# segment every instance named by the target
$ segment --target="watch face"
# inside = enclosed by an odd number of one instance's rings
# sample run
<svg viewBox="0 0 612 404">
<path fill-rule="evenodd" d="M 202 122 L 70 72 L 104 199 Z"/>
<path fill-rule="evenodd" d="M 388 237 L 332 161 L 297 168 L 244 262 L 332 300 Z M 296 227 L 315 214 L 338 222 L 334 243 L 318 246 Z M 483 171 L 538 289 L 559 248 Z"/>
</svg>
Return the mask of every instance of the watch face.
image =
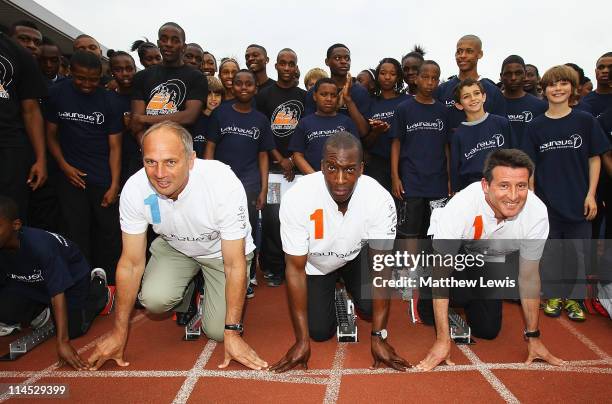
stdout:
<svg viewBox="0 0 612 404">
<path fill-rule="evenodd" d="M 381 339 L 385 340 L 386 338 L 387 340 L 388 333 L 386 329 L 382 329 L 380 332 Z"/>
</svg>

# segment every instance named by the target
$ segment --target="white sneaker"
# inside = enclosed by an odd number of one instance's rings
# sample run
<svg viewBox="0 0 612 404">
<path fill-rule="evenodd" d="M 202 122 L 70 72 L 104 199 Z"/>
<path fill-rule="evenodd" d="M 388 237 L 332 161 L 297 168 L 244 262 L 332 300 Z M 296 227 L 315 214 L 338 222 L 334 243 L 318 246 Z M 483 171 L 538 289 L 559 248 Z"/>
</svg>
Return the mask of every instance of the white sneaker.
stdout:
<svg viewBox="0 0 612 404">
<path fill-rule="evenodd" d="M 20 331 L 21 329 L 20 325 L 19 324 L 15 324 L 9 325 L 2 323 L 0 323 L 0 336 L 6 336 L 10 335 L 15 331 Z"/>
<path fill-rule="evenodd" d="M 612 283 L 609 283 L 605 286 L 598 282 L 598 299 L 600 303 L 606 310 L 609 314 L 612 320 Z"/>
<path fill-rule="evenodd" d="M 47 307 L 36 317 L 30 322 L 31 327 L 34 329 L 38 329 L 44 326 L 50 321 L 51 317 L 51 311 L 49 307 Z"/>
</svg>

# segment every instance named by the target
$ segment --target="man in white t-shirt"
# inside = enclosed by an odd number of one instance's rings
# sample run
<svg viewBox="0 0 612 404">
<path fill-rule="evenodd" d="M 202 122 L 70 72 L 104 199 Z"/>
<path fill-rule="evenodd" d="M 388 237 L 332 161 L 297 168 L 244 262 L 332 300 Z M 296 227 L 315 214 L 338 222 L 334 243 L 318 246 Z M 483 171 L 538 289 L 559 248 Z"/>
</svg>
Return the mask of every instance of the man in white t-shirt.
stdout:
<svg viewBox="0 0 612 404">
<path fill-rule="evenodd" d="M 351 295 L 358 311 L 364 318 L 372 317 L 372 336 L 371 341 L 375 367 L 382 363 L 399 370 L 404 370 L 411 365 L 398 355 L 386 340 L 387 336 L 386 326 L 389 304 L 388 298 L 364 299 L 363 291 L 370 283 L 360 268 L 360 254 L 368 254 L 364 240 L 390 240 L 391 246 L 372 245 L 372 248 L 382 249 L 391 248 L 396 234 L 396 214 L 394 202 L 390 194 L 372 178 L 363 175 L 363 153 L 359 139 L 347 132 L 339 132 L 326 139 L 321 166 L 323 171 L 304 176 L 283 196 L 280 209 L 281 235 L 286 264 L 286 276 L 291 313 L 297 341 L 283 358 L 270 368 L 274 371 L 283 372 L 301 364 L 305 369 L 310 355 L 310 338 L 318 342 L 332 338 L 336 331 L 336 320 L 334 300 L 337 279 L 342 276 L 347 290 Z"/>
<path fill-rule="evenodd" d="M 433 211 L 428 235 L 433 235 L 433 247 L 437 254 L 457 254 L 462 248 L 465 253 L 483 254 L 485 264 L 484 268 L 466 268 L 463 273 L 472 272 L 484 277 L 496 277 L 497 265 L 518 250 L 518 282 L 525 325 L 524 337 L 528 342 L 527 364 L 538 358 L 558 366 L 564 362 L 551 354 L 541 341 L 538 326 L 540 281 L 539 264 L 548 234 L 549 227 L 546 205 L 527 187 L 534 168 L 533 163 L 525 153 L 516 149 L 499 149 L 490 154 L 486 161 L 481 182 L 473 183 L 454 196 L 445 207 Z M 501 327 L 502 300 L 479 295 L 486 288 L 478 288 L 464 306 L 468 323 L 472 329 L 472 335 L 488 339 L 494 339 Z M 439 287 L 434 293 L 432 315 L 435 319 L 436 339 L 427 356 L 416 366 L 422 370 L 431 370 L 443 361 L 450 365 L 450 341 L 448 317 L 449 291 Z M 451 298 L 458 288 L 450 289 Z M 436 267 L 433 273 L 446 270 Z M 418 312 L 423 315 L 421 303 Z M 465 292 L 470 288 L 462 288 L 461 292 Z"/>
<path fill-rule="evenodd" d="M 121 366 L 128 366 L 123 357 L 128 334 L 129 317 L 140 285 L 139 301 L 151 312 L 159 313 L 168 311 L 181 302 L 186 287 L 195 274 L 201 270 L 205 280 L 202 329 L 210 339 L 224 342 L 225 357 L 221 367 L 226 367 L 232 359 L 254 369 L 261 369 L 267 366 L 242 338 L 242 312 L 247 282 L 247 262 L 252 259 L 254 247 L 250 234 L 246 195 L 243 187 L 229 167 L 217 161 L 204 161 L 195 158 L 191 135 L 180 125 L 167 121 L 150 127 L 142 136 L 142 145 L 144 168 L 131 177 L 122 190 L 120 202 L 120 218 L 123 242 L 123 251 L 117 267 L 117 301 L 115 326 L 110 335 L 97 344 L 95 351 L 89 359 L 90 366 L 97 370 L 106 360 L 113 359 Z M 145 268 L 146 233 L 149 223 L 158 236 L 150 247 L 151 257 Z"/>
</svg>

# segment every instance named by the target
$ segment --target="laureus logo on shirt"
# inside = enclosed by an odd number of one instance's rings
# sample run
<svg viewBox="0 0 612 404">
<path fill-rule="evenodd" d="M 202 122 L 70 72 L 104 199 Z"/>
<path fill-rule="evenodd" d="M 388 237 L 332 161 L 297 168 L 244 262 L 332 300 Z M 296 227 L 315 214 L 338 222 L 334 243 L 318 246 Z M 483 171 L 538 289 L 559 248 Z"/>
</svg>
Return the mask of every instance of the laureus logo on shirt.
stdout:
<svg viewBox="0 0 612 404">
<path fill-rule="evenodd" d="M 301 117 L 304 107 L 300 101 L 294 100 L 289 100 L 279 105 L 274 111 L 271 116 L 271 129 L 275 136 L 280 137 L 285 137 L 291 135 L 295 129 Z"/>
<path fill-rule="evenodd" d="M 82 113 L 63 111 L 65 112 L 58 112 L 58 118 L 64 120 L 91 124 L 95 124 L 100 125 L 104 123 L 105 119 L 104 114 L 100 112 L 94 112 L 90 114 L 82 114 Z"/>
<path fill-rule="evenodd" d="M 449 108 L 452 107 L 454 107 L 455 103 L 455 101 L 453 100 L 445 100 L 445 106 Z"/>
<path fill-rule="evenodd" d="M 526 123 L 530 122 L 533 118 L 533 113 L 530 111 L 524 111 L 518 114 L 508 114 L 507 117 L 509 121 L 516 122 L 522 122 Z"/>
<path fill-rule="evenodd" d="M 42 282 L 44 279 L 41 273 L 41 270 L 37 269 L 34 269 L 32 274 L 30 275 L 19 275 L 11 273 L 8 273 L 8 277 L 17 281 L 28 283 Z"/>
<path fill-rule="evenodd" d="M 232 134 L 242 136 L 249 137 L 253 139 L 253 140 L 257 140 L 260 136 L 260 132 L 259 128 L 255 127 L 250 128 L 250 129 L 238 127 L 233 125 L 231 126 L 224 127 L 220 129 L 220 134 L 223 136 L 228 134 Z"/>
<path fill-rule="evenodd" d="M 14 73 L 14 69 L 12 64 L 8 59 L 1 55 L 0 56 L 0 98 L 7 99 L 11 98 L 8 92 L 8 87 L 12 82 Z"/>
<path fill-rule="evenodd" d="M 583 142 L 582 137 L 578 134 L 571 134 L 567 139 L 561 140 L 554 140 L 544 143 L 539 146 L 539 151 L 542 152 L 561 149 L 577 149 L 581 147 Z"/>
<path fill-rule="evenodd" d="M 146 108 L 146 115 L 161 115 L 172 114 L 178 112 L 178 108 L 182 105 L 186 95 L 186 87 L 183 81 L 178 79 L 172 79 L 160 84 L 151 91 L 149 101 Z"/>
<path fill-rule="evenodd" d="M 444 128 L 444 123 L 442 119 L 437 119 L 434 121 L 420 121 L 406 126 L 406 132 L 411 132 L 419 130 L 433 130 L 442 131 Z"/>
<path fill-rule="evenodd" d="M 505 142 L 502 134 L 494 134 L 490 140 L 479 142 L 468 152 L 464 154 L 465 158 L 468 160 L 478 153 L 489 149 L 498 148 L 504 145 Z"/>
<path fill-rule="evenodd" d="M 330 136 L 336 133 L 346 131 L 346 130 L 342 125 L 338 125 L 335 129 L 321 130 L 317 131 L 313 131 L 307 134 L 306 138 L 307 142 L 310 142 L 318 138 L 325 137 L 325 138 Z"/>
<path fill-rule="evenodd" d="M 394 117 L 395 112 L 393 109 L 392 111 L 380 112 L 377 113 L 372 116 L 371 119 L 378 120 L 388 121 Z"/>
</svg>

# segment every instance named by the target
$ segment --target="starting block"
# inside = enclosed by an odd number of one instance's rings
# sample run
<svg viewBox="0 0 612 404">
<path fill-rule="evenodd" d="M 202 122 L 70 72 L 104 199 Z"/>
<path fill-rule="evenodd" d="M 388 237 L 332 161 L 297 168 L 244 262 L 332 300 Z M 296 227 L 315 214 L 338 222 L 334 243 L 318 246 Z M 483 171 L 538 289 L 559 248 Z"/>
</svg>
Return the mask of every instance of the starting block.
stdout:
<svg viewBox="0 0 612 404">
<path fill-rule="evenodd" d="M 40 344 L 54 336 L 56 331 L 53 321 L 49 321 L 46 325 L 33 331 L 31 334 L 24 336 L 16 340 L 9 344 L 9 353 L 0 357 L 0 361 L 13 361 L 24 355 Z"/>
<path fill-rule="evenodd" d="M 356 317 L 353 301 L 347 297 L 346 289 L 343 288 L 335 290 L 335 303 L 337 323 L 337 338 L 338 342 L 358 342 L 358 337 L 356 321 Z"/>
<path fill-rule="evenodd" d="M 197 312 L 185 327 L 185 335 L 183 340 L 188 341 L 198 340 L 201 335 L 202 331 L 201 330 L 203 318 L 203 295 L 198 293 L 197 301 L 198 303 Z"/>
<path fill-rule="evenodd" d="M 448 316 L 450 331 L 450 337 L 457 345 L 470 344 L 476 343 L 471 339 L 471 330 L 469 326 L 462 317 L 449 307 L 448 312 Z"/>
</svg>

